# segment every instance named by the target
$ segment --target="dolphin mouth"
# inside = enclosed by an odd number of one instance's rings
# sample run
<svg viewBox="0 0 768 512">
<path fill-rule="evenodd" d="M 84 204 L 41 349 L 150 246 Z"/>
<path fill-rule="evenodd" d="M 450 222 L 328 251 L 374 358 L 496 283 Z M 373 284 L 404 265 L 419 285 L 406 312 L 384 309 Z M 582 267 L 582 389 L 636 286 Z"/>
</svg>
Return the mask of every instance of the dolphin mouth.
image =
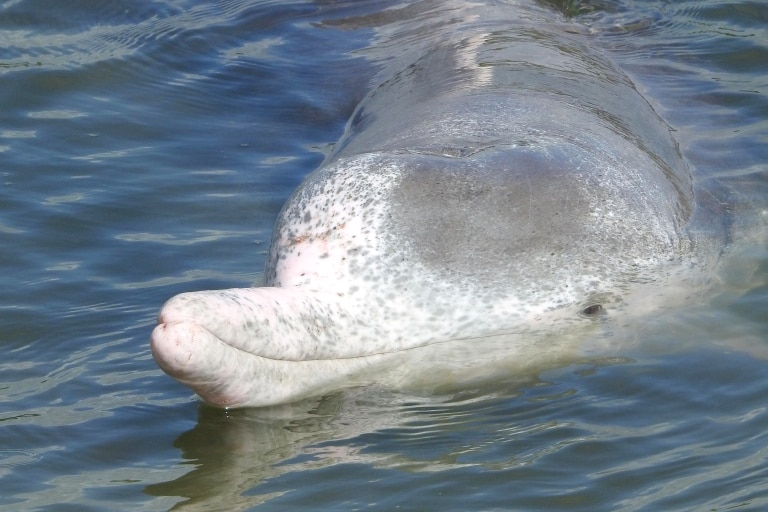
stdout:
<svg viewBox="0 0 768 512">
<path fill-rule="evenodd" d="M 466 357 L 483 359 L 483 353 L 477 354 L 476 346 L 493 347 L 489 352 L 500 353 L 519 352 L 508 341 L 495 346 L 492 338 L 502 338 L 521 333 L 514 332 L 465 333 L 461 336 L 438 338 L 415 344 L 396 344 L 374 351 L 346 350 L 349 340 L 342 344 L 332 320 L 323 325 L 314 323 L 317 317 L 309 317 L 311 326 L 329 326 L 330 330 L 284 330 L 286 319 L 306 318 L 300 313 L 314 304 L 316 297 L 295 290 L 271 289 L 239 289 L 180 294 L 168 301 L 161 310 L 150 340 L 151 353 L 160 368 L 169 375 L 190 388 L 208 404 L 221 408 L 258 407 L 291 402 L 369 381 L 382 369 L 391 368 L 393 362 L 415 360 L 425 364 L 436 364 Z M 584 315 L 598 316 L 603 306 L 589 303 Z M 274 330 L 263 330 L 268 325 Z"/>
<path fill-rule="evenodd" d="M 302 360 L 278 359 L 251 352 L 227 342 L 195 321 L 179 320 L 164 322 L 161 315 L 160 323 L 153 330 L 150 340 L 151 353 L 160 368 L 166 373 L 190 388 L 208 404 L 220 408 L 261 407 L 296 401 L 337 389 L 341 381 L 355 382 L 350 377 L 369 368 L 385 358 L 388 354 L 376 354 L 340 359 L 324 359 Z"/>
<path fill-rule="evenodd" d="M 232 292 L 222 296 L 219 292 L 195 292 L 174 297 L 162 308 L 150 339 L 150 348 L 155 361 L 164 372 L 190 388 L 207 404 L 220 408 L 262 407 L 297 401 L 345 388 L 372 383 L 384 385 L 388 382 L 426 382 L 425 375 L 434 375 L 436 382 L 442 382 L 444 372 L 447 380 L 458 380 L 460 373 L 467 371 L 470 375 L 485 375 L 491 367 L 507 367 L 503 361 L 519 361 L 521 366 L 529 366 L 542 357 L 533 342 L 529 350 L 520 347 L 516 337 L 525 334 L 516 330 L 494 332 L 442 339 L 414 346 L 393 346 L 391 350 L 356 355 L 315 351 L 308 358 L 295 358 L 291 346 L 302 346 L 302 341 L 294 339 L 284 352 L 276 351 L 264 334 L 248 330 L 249 320 L 233 326 L 232 319 L 241 318 L 243 310 L 231 307 L 235 304 L 252 312 L 247 298 L 253 296 L 263 298 L 264 290 L 240 290 L 234 302 Z M 596 320 L 603 315 L 602 303 L 593 301 L 585 304 L 580 316 Z M 567 352 L 568 340 L 560 340 L 561 352 Z M 416 372 L 410 368 L 430 368 Z M 595 327 L 600 322 L 585 322 Z M 536 337 L 536 331 L 527 334 Z"/>
<path fill-rule="evenodd" d="M 315 330 L 299 329 L 289 325 L 288 319 L 302 318 L 302 313 L 319 302 L 306 294 L 292 290 L 272 288 L 254 288 L 184 293 L 171 298 L 162 308 L 150 339 L 151 352 L 159 367 L 166 373 L 192 389 L 208 404 L 223 408 L 266 406 L 294 401 L 338 388 L 338 383 L 379 361 L 385 354 L 348 353 L 334 349 L 334 345 L 314 336 Z M 328 334 L 321 328 L 323 310 L 310 318 L 310 324 L 329 336 L 337 335 L 331 322 Z"/>
</svg>

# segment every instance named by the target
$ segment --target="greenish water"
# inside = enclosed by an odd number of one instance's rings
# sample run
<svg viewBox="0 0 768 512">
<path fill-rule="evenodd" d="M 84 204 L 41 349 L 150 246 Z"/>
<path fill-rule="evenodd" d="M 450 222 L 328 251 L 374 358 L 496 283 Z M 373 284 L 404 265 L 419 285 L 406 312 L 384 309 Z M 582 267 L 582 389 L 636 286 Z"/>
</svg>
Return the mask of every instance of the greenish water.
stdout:
<svg viewBox="0 0 768 512">
<path fill-rule="evenodd" d="M 419 395 L 361 388 L 278 409 L 223 411 L 209 409 L 154 365 L 147 341 L 161 303 L 181 291 L 251 285 L 259 280 L 274 218 L 292 189 L 319 164 L 374 79 L 377 65 L 364 56 L 374 36 L 363 20 L 398 3 L 389 1 L 309 2 L 202 1 L 66 2 L 10 0 L 0 6 L 0 284 L 0 510 L 493 510 L 676 511 L 765 510 L 768 506 L 768 251 L 760 241 L 768 185 L 768 5 L 759 1 L 595 1 L 573 20 L 629 74 L 675 131 L 706 200 L 719 203 L 735 247 L 716 294 L 629 331 L 638 338 L 624 350 L 546 370 L 537 375 L 486 383 L 446 395 Z"/>
</svg>

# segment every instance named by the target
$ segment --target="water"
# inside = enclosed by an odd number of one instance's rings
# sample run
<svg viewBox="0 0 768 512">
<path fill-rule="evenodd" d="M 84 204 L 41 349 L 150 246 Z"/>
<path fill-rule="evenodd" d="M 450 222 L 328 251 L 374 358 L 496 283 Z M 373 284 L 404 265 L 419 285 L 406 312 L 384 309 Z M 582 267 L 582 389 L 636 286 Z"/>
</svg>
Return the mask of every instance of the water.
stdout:
<svg viewBox="0 0 768 512">
<path fill-rule="evenodd" d="M 371 22 L 398 24 L 371 15 L 398 4 L 387 1 L 331 2 L 188 1 L 68 2 L 10 0 L 0 4 L 0 278 L 0 345 L 5 356 L 0 365 L 0 510 L 356 510 L 764 510 L 768 504 L 768 322 L 768 252 L 761 242 L 768 169 L 768 6 L 759 1 L 597 1 L 574 19 L 630 74 L 674 129 L 706 200 L 720 205 L 735 247 L 717 293 L 684 310 L 672 311 L 639 329 L 633 348 L 439 395 L 398 393 L 366 388 L 270 410 L 217 411 L 200 405 L 188 390 L 157 370 L 146 343 L 160 304 L 181 291 L 251 285 L 259 281 L 274 218 L 289 193 L 320 162 L 343 131 L 344 123 L 377 74 L 376 58 L 390 49 L 363 50 L 372 44 Z"/>
</svg>

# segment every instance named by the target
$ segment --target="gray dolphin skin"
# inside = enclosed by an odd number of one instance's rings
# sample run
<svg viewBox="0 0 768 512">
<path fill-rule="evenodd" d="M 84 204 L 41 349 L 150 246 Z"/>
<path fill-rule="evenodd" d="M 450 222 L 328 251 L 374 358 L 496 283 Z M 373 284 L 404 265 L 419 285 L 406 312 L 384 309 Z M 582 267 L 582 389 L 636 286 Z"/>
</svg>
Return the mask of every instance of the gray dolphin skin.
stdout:
<svg viewBox="0 0 768 512">
<path fill-rule="evenodd" d="M 444 378 L 443 366 L 454 376 L 474 365 L 481 374 L 487 361 L 505 360 L 507 372 L 531 358 L 558 357 L 565 339 L 662 307 L 671 290 L 697 267 L 696 243 L 688 228 L 694 207 L 692 177 L 668 128 L 629 79 L 558 13 L 536 2 L 481 2 L 409 2 L 380 14 L 380 19 L 346 20 L 376 27 L 381 42 L 370 49 L 372 59 L 383 62 L 378 81 L 359 105 L 329 157 L 292 195 L 278 217 L 267 261 L 264 287 L 182 293 L 163 306 L 151 340 L 152 353 L 162 370 L 192 388 L 205 402 L 218 407 L 264 406 L 288 402 L 350 386 L 374 382 L 401 385 L 409 375 L 425 380 Z"/>
</svg>

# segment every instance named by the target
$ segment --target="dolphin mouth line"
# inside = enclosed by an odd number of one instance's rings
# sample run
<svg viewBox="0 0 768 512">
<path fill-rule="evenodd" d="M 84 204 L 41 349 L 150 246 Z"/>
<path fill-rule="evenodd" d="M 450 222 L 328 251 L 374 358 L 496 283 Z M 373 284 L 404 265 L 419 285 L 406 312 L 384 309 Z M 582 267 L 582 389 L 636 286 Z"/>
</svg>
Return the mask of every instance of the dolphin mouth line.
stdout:
<svg viewBox="0 0 768 512">
<path fill-rule="evenodd" d="M 383 352 L 379 352 L 357 355 L 342 355 L 331 357 L 310 357 L 302 359 L 296 358 L 284 358 L 274 357 L 253 352 L 226 341 L 205 327 L 190 321 L 177 321 L 173 322 L 167 322 L 158 324 L 154 330 L 164 330 L 169 327 L 186 325 L 193 325 L 218 342 L 227 349 L 234 351 L 238 353 L 268 361 L 283 363 L 292 363 L 315 362 L 329 361 L 360 360 L 369 357 L 379 357 L 406 351 L 413 350 L 434 344 L 449 342 L 455 340 L 442 340 L 415 347 L 399 348 L 391 351 Z M 152 340 L 154 341 L 155 337 L 153 332 Z M 188 356 L 192 357 L 193 353 Z"/>
<path fill-rule="evenodd" d="M 400 347 L 387 351 L 382 351 L 356 355 L 341 355 L 330 357 L 284 358 L 274 357 L 253 352 L 226 341 L 205 327 L 190 321 L 162 322 L 155 327 L 155 331 L 159 330 L 164 331 L 169 327 L 187 325 L 193 326 L 220 344 L 224 348 L 236 353 L 276 363 L 317 363 L 335 361 L 361 361 L 367 358 L 378 358 L 427 349 L 431 347 L 448 345 L 452 343 L 458 343 L 492 339 L 513 336 L 518 336 L 522 333 L 518 330 L 501 330 L 483 334 L 433 340 L 419 345 L 407 347 Z M 152 341 L 153 353 L 155 345 L 155 333 L 153 330 Z M 188 361 L 194 354 L 190 353 L 186 360 Z M 589 320 L 596 320 L 591 316 Z"/>
</svg>

